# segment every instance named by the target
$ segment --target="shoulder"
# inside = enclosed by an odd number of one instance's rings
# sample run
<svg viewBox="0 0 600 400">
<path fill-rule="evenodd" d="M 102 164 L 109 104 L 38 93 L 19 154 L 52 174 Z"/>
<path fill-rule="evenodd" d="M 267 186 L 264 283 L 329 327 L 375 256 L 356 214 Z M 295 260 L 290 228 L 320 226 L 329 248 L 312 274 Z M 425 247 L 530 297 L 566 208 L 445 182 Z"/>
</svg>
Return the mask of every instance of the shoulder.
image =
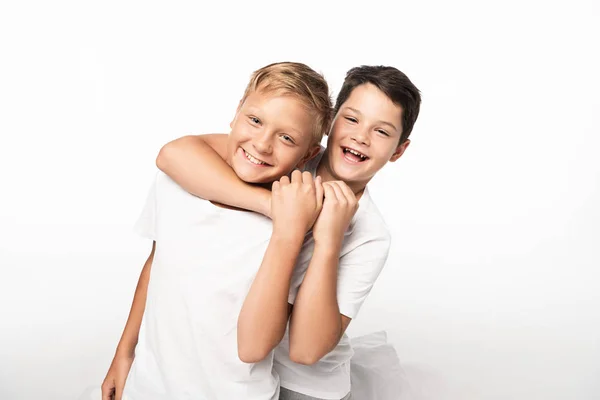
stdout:
<svg viewBox="0 0 600 400">
<path fill-rule="evenodd" d="M 161 170 L 157 170 L 155 178 L 155 189 L 157 194 L 164 194 L 185 192 L 176 182 L 163 172 Z"/>
<path fill-rule="evenodd" d="M 188 192 L 162 171 L 158 171 L 156 175 L 155 186 L 156 195 L 160 208 L 168 207 L 169 208 L 179 208 L 180 212 L 196 212 L 217 207 L 213 206 L 206 200 L 193 195 Z"/>
<path fill-rule="evenodd" d="M 353 235 L 367 238 L 372 240 L 377 239 L 387 241 L 391 241 L 391 234 L 384 217 L 370 195 L 367 188 L 363 194 L 359 201 L 359 207 L 350 227 Z"/>
<path fill-rule="evenodd" d="M 346 259 L 371 260 L 386 259 L 391 245 L 391 234 L 383 216 L 369 195 L 366 190 L 359 202 L 359 208 L 355 216 L 352 221 L 345 238 L 342 254 Z"/>
</svg>

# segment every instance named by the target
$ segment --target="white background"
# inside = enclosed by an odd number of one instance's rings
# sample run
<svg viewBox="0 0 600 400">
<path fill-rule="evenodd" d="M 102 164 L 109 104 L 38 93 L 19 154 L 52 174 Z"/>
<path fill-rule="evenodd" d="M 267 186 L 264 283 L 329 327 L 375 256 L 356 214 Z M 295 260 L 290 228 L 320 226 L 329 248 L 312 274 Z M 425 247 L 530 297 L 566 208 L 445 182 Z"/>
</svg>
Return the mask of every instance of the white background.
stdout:
<svg viewBox="0 0 600 400">
<path fill-rule="evenodd" d="M 599 399 L 600 395 L 600 164 L 599 3 L 594 1 L 414 2 L 265 3 L 195 2 L 11 2 L 0 7 L 0 399 L 76 399 L 87 386 L 101 383 L 124 325 L 140 270 L 151 246 L 131 232 L 155 170 L 154 159 L 162 143 L 189 133 L 225 132 L 251 71 L 270 62 L 288 60 L 304 62 L 324 73 L 335 96 L 348 69 L 361 64 L 388 64 L 403 70 L 423 92 L 422 113 L 412 134 L 413 143 L 400 161 L 385 168 L 370 187 L 393 232 L 394 243 L 387 266 L 357 320 L 349 327 L 351 336 L 386 329 L 397 350 L 415 400 L 524 399 Z"/>
</svg>

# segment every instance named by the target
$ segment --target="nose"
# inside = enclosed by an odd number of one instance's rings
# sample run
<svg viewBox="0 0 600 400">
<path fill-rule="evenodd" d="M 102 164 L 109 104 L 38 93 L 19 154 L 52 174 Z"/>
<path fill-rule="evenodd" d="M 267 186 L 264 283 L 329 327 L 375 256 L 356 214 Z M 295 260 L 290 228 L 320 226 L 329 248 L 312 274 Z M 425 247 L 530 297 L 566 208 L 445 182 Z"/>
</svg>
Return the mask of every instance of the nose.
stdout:
<svg viewBox="0 0 600 400">
<path fill-rule="evenodd" d="M 254 149 L 259 153 L 268 155 L 272 153 L 272 139 L 273 135 L 267 130 L 265 130 L 259 134 L 255 136 L 254 140 L 252 142 Z"/>
<path fill-rule="evenodd" d="M 362 145 L 368 146 L 370 143 L 368 130 L 364 128 L 359 128 L 354 131 L 351 136 L 351 139 L 356 142 Z"/>
</svg>

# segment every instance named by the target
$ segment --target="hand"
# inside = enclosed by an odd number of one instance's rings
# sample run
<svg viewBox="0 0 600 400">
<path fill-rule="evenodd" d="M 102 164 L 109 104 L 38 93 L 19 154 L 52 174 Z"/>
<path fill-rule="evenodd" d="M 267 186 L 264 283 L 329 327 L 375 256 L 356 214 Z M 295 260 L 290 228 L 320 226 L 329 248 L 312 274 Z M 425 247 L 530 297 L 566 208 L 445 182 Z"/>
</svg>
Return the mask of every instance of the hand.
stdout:
<svg viewBox="0 0 600 400">
<path fill-rule="evenodd" d="M 296 169 L 292 174 L 291 180 L 286 176 L 273 183 L 271 202 L 271 211 L 273 222 L 273 234 L 281 235 L 287 238 L 299 239 L 304 237 L 306 233 L 313 225 L 323 205 L 323 187 L 319 177 L 315 182 L 309 172 L 302 173 Z"/>
<path fill-rule="evenodd" d="M 352 190 L 342 181 L 331 181 L 323 183 L 324 193 L 324 200 L 322 210 L 315 223 L 313 230 L 313 236 L 315 243 L 324 244 L 328 246 L 341 246 L 343 240 L 344 234 L 348 228 L 352 218 L 358 209 L 358 202 Z"/>
<path fill-rule="evenodd" d="M 113 360 L 101 387 L 102 395 L 102 400 L 121 400 L 126 379 L 134 359 L 133 357 L 123 356 L 116 355 Z"/>
</svg>

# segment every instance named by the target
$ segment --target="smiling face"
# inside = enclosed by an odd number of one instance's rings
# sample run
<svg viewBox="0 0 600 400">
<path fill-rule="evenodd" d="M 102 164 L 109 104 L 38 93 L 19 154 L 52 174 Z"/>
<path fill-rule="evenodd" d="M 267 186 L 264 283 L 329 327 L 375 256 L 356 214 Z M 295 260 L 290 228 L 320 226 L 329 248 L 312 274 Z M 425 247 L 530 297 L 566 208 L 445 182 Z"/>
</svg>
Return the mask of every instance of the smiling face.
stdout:
<svg viewBox="0 0 600 400">
<path fill-rule="evenodd" d="M 270 183 L 289 173 L 297 167 L 302 167 L 304 163 L 318 152 L 318 144 L 315 144 L 313 133 L 314 127 L 314 117 L 305 104 L 296 97 L 291 95 L 280 95 L 276 92 L 268 92 L 257 90 L 248 95 L 240 105 L 234 119 L 231 123 L 231 132 L 229 136 L 227 154 L 227 161 L 241 179 L 250 183 Z"/>
<path fill-rule="evenodd" d="M 394 162 L 401 156 L 410 142 L 409 140 L 399 144 L 402 132 L 402 107 L 396 104 L 373 84 L 365 83 L 354 88 L 348 98 L 340 107 L 329 136 L 326 156 L 321 164 L 319 174 L 323 175 L 324 180 L 343 180 L 356 192 L 361 191 L 377 172 L 389 161 Z"/>
</svg>

